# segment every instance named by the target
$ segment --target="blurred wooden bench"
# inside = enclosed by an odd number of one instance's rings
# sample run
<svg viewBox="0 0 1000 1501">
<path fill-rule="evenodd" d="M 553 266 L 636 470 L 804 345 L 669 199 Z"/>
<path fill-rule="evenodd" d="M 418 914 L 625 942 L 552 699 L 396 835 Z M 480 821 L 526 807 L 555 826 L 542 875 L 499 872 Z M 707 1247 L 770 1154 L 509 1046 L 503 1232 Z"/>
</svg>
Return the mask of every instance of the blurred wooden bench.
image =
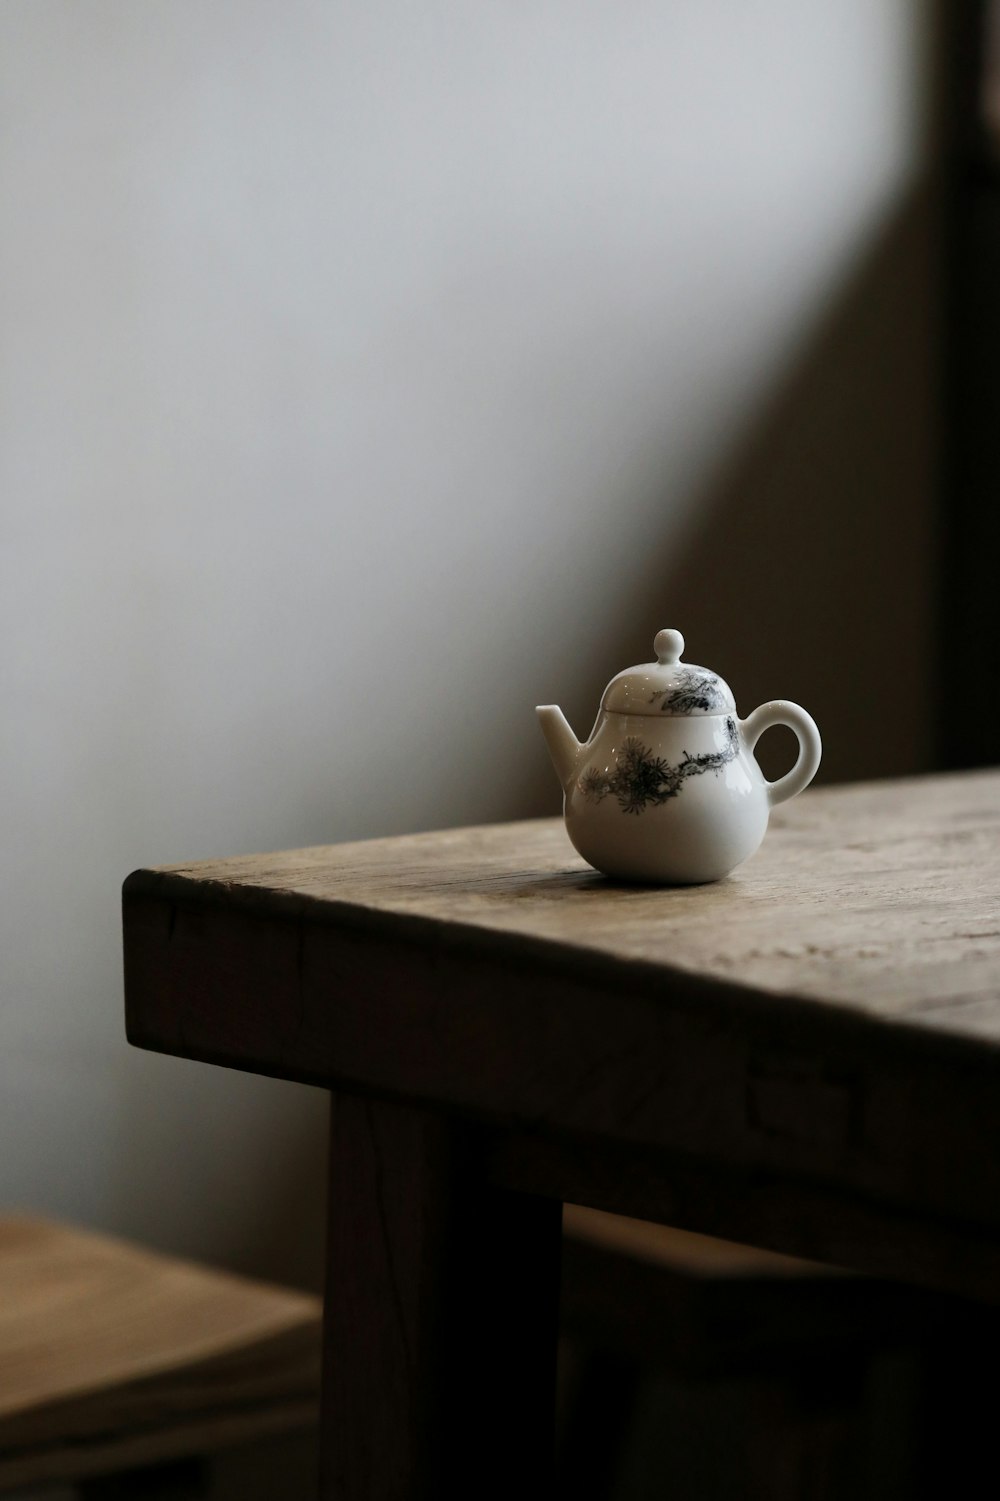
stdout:
<svg viewBox="0 0 1000 1501">
<path fill-rule="evenodd" d="M 638 1361 L 656 1360 L 684 1370 L 729 1369 L 761 1353 L 839 1342 L 886 1340 L 911 1329 L 917 1310 L 938 1306 L 933 1296 L 826 1265 L 720 1239 L 566 1203 L 563 1218 L 564 1244 L 560 1306 L 562 1328 Z"/>
<path fill-rule="evenodd" d="M 318 1424 L 321 1300 L 212 1270 L 101 1235 L 27 1217 L 0 1217 L 0 1492 L 56 1481 L 79 1483 L 86 1497 L 177 1493 L 190 1480 L 195 1487 L 209 1457 L 230 1446 Z M 151 1472 L 162 1467 L 165 1481 L 159 1486 Z"/>
<path fill-rule="evenodd" d="M 569 1496 L 634 1495 L 637 1471 L 676 1501 L 729 1501 L 745 1496 L 777 1501 L 898 1501 L 970 1492 L 991 1461 L 995 1389 L 982 1373 L 1000 1331 L 1000 1311 L 967 1300 L 673 1228 L 566 1203 L 564 1207 L 560 1318 L 562 1335 L 558 1461 L 560 1493 Z"/>
</svg>

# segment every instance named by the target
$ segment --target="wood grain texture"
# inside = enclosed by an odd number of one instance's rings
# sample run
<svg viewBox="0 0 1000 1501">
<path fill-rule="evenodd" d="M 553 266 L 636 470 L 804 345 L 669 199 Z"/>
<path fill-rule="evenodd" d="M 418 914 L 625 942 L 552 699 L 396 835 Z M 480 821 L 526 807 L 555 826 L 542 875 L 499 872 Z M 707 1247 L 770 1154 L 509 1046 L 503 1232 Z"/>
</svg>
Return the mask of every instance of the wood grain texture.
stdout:
<svg viewBox="0 0 1000 1501">
<path fill-rule="evenodd" d="M 732 983 L 749 992 L 795 998 L 1000 1043 L 1000 774 L 989 772 L 816 790 L 774 813 L 761 851 L 728 879 L 710 886 L 670 889 L 617 885 L 596 874 L 575 854 L 558 819 L 540 820 L 245 857 L 135 873 L 126 891 L 290 916 L 293 912 L 391 937 L 425 935 L 439 942 L 462 941 L 496 953 L 518 952 L 518 939 L 560 946 L 564 963 L 578 972 L 589 955 Z"/>
<path fill-rule="evenodd" d="M 320 1308 L 316 1298 L 238 1278 L 98 1235 L 27 1217 L 0 1218 L 0 1489 L 109 1472 L 183 1456 L 204 1454 L 269 1433 L 310 1426 L 318 1420 Z"/>
<path fill-rule="evenodd" d="M 760 854 L 724 883 L 673 891 L 615 885 L 589 871 L 572 852 L 559 821 L 547 820 L 138 872 L 125 883 L 126 1009 L 131 1040 L 163 1051 L 439 1107 L 517 1135 L 520 1146 L 496 1157 L 501 1182 L 534 1181 L 539 1191 L 827 1260 L 912 1249 L 898 1273 L 950 1285 L 969 1274 L 981 1290 L 1000 1285 L 1000 877 L 1000 775 L 978 773 L 812 791 L 777 812 Z"/>
</svg>

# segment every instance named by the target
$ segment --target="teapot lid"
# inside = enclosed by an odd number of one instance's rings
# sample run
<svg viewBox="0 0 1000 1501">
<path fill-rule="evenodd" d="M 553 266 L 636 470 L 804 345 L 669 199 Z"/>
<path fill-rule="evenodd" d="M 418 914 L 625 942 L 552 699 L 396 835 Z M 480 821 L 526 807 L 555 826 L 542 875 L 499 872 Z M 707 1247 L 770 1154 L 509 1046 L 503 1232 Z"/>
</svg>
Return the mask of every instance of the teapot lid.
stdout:
<svg viewBox="0 0 1000 1501">
<path fill-rule="evenodd" d="M 680 661 L 685 641 L 678 630 L 665 629 L 658 632 L 654 640 L 657 661 L 631 667 L 616 675 L 607 686 L 601 705 L 602 711 L 634 715 L 701 716 L 735 714 L 735 700 L 726 682 L 708 669 Z"/>
</svg>

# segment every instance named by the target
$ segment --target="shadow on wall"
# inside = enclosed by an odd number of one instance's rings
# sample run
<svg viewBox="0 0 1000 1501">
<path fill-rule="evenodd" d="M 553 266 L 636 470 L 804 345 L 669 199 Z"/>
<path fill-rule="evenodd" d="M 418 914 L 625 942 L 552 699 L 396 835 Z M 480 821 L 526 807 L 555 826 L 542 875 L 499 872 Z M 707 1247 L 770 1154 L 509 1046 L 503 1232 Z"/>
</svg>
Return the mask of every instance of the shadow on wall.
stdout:
<svg viewBox="0 0 1000 1501">
<path fill-rule="evenodd" d="M 932 486 L 938 438 L 933 372 L 936 205 L 932 186 L 924 182 L 906 198 L 872 244 L 742 441 L 723 458 L 691 512 L 693 519 L 663 550 L 652 538 L 640 571 L 605 616 L 628 624 L 628 635 L 609 630 L 607 657 L 591 663 L 590 688 L 575 690 L 567 707 L 579 735 L 588 731 L 604 682 L 621 668 L 651 657 L 652 636 L 663 625 L 683 629 L 687 659 L 716 669 L 730 682 L 743 717 L 764 700 L 780 697 L 799 701 L 816 717 L 825 741 L 820 780 L 834 781 L 920 772 L 932 766 L 935 656 Z M 794 755 L 791 733 L 783 729 L 760 742 L 759 755 L 768 777 L 779 775 Z M 542 802 L 535 781 L 524 791 L 533 811 L 552 811 L 553 788 Z"/>
<path fill-rule="evenodd" d="M 579 735 L 588 733 L 604 683 L 619 669 L 650 656 L 654 631 L 668 623 L 684 630 L 690 660 L 714 667 L 731 683 L 743 716 L 769 697 L 797 699 L 815 715 L 825 739 L 825 780 L 909 773 L 929 767 L 932 741 L 932 479 L 936 440 L 931 358 L 934 203 L 928 188 L 900 203 L 739 443 L 720 459 L 682 531 L 669 542 L 635 549 L 641 565 L 628 579 L 619 572 L 602 599 L 580 599 L 581 629 L 598 648 L 568 640 L 540 665 L 536 681 L 550 681 Z M 223 1196 L 234 1211 L 216 1257 L 231 1267 L 315 1287 L 320 1283 L 325 1195 L 326 1097 L 316 1089 L 235 1075 L 176 1060 L 142 1057 L 122 1081 L 121 1113 L 168 1177 L 138 1210 L 127 1170 L 119 1188 L 136 1234 L 184 1253 L 197 1252 L 197 1231 L 170 1205 L 213 1201 L 221 1162 L 229 1163 Z M 556 812 L 559 793 L 529 702 L 499 709 L 516 720 L 515 738 L 525 752 L 490 817 L 513 817 Z M 761 761 L 773 778 L 791 758 L 789 731 L 762 741 Z M 476 769 L 467 790 L 475 817 L 484 758 L 463 748 L 463 763 Z M 189 1103 L 183 1114 L 162 1110 L 160 1101 L 184 1088 Z M 326 811 L 321 801 L 302 827 L 322 829 Z M 457 790 L 455 822 L 470 821 Z"/>
</svg>

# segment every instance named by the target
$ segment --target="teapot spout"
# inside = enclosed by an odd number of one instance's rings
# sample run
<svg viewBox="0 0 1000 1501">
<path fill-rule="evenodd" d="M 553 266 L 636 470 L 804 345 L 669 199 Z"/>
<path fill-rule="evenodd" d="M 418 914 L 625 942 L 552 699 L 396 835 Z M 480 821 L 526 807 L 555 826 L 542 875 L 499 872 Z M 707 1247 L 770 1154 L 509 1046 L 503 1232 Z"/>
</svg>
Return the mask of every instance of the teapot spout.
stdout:
<svg viewBox="0 0 1000 1501">
<path fill-rule="evenodd" d="M 558 777 L 564 789 L 574 775 L 581 747 L 560 708 L 554 705 L 535 707 L 546 743 Z"/>
</svg>

